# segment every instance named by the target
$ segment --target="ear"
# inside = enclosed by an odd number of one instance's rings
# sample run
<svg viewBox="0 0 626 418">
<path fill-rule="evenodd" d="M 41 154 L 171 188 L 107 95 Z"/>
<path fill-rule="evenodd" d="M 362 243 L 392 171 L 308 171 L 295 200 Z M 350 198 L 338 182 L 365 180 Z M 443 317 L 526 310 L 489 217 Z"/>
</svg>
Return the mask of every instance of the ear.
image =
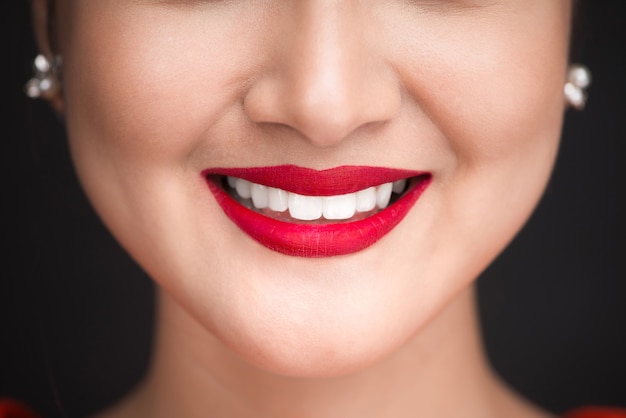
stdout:
<svg viewBox="0 0 626 418">
<path fill-rule="evenodd" d="M 32 20 L 36 43 L 41 53 L 50 58 L 52 56 L 52 52 L 50 36 L 50 5 L 49 0 L 31 0 L 32 12 Z"/>
<path fill-rule="evenodd" d="M 54 38 L 55 34 L 54 22 L 55 20 L 54 0 L 31 0 L 32 14 L 32 22 L 35 38 L 39 51 L 44 55 L 49 58 L 50 62 L 53 62 L 55 56 L 58 52 L 57 46 Z M 60 93 L 49 100 L 52 106 L 61 113 L 63 112 L 63 103 L 62 94 Z"/>
</svg>

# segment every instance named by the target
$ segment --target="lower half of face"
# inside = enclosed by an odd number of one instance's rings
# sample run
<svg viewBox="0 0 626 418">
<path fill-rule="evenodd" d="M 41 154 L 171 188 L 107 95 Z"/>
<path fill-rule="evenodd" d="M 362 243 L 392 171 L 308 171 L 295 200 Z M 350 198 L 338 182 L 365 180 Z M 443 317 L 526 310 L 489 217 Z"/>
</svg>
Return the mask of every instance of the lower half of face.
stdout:
<svg viewBox="0 0 626 418">
<path fill-rule="evenodd" d="M 360 368 L 395 351 L 434 317 L 492 261 L 523 224 L 539 199 L 550 173 L 558 145 L 563 108 L 562 92 L 568 43 L 570 3 L 565 1 L 415 2 L 396 1 L 294 2 L 273 1 L 194 2 L 190 1 L 88 2 L 60 1 L 61 47 L 64 58 L 65 101 L 71 150 L 80 180 L 98 213 L 123 246 L 170 295 L 229 348 L 257 367 L 288 375 L 334 375 Z"/>
</svg>

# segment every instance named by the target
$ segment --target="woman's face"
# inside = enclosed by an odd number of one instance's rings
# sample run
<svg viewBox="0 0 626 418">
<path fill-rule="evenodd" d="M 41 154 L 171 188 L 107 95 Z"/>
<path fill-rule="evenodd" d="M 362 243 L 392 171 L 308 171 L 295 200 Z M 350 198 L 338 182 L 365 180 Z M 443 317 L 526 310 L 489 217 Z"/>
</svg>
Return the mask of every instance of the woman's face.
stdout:
<svg viewBox="0 0 626 418">
<path fill-rule="evenodd" d="M 230 1 L 166 0 L 58 1 L 59 51 L 63 57 L 64 101 L 71 152 L 81 181 L 93 205 L 113 234 L 155 281 L 224 344 L 252 364 L 280 374 L 305 376 L 336 375 L 358 369 L 396 350 L 434 317 L 492 261 L 526 220 L 540 196 L 551 171 L 560 133 L 571 7 L 570 0 L 414 0 L 234 0 Z M 273 206 L 260 217 L 224 195 L 239 196 L 227 186 L 226 173 L 289 192 L 254 186 L 257 207 L 270 198 Z M 397 205 L 385 210 L 371 209 L 373 186 L 412 177 Z M 230 180 L 245 198 L 248 184 Z M 298 194 L 324 195 L 318 199 L 303 199 Z"/>
</svg>

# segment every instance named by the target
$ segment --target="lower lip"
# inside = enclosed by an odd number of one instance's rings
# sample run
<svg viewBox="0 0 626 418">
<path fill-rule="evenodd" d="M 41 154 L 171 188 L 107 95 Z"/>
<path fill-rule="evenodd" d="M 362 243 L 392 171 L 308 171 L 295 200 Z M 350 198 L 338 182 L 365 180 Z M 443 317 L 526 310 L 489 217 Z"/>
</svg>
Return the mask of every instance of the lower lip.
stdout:
<svg viewBox="0 0 626 418">
<path fill-rule="evenodd" d="M 411 209 L 430 183 L 431 176 L 425 175 L 417 178 L 417 183 L 397 201 L 374 215 L 358 221 L 342 223 L 314 224 L 291 223 L 277 220 L 256 212 L 243 206 L 222 189 L 211 176 L 206 178 L 210 190 L 225 213 L 243 232 L 268 249 L 291 256 L 310 258 L 320 258 L 352 254 L 363 250 L 371 246 L 394 229 Z"/>
</svg>

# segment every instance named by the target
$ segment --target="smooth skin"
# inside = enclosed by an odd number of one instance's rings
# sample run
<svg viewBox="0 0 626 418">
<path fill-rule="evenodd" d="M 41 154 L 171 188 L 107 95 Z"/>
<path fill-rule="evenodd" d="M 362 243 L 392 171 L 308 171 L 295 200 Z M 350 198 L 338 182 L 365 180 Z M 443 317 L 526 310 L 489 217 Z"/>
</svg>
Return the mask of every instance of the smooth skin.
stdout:
<svg viewBox="0 0 626 418">
<path fill-rule="evenodd" d="M 42 51 L 63 56 L 63 93 L 52 103 L 65 114 L 72 156 L 79 178 L 92 204 L 115 237 L 160 286 L 156 338 L 151 369 L 138 389 L 101 417 L 481 417 L 533 417 L 546 415 L 510 392 L 490 371 L 481 346 L 471 283 L 511 240 L 533 211 L 551 173 L 560 135 L 572 5 L 570 0 L 412 0 L 57 0 L 53 43 L 48 37 L 48 0 L 33 0 L 36 31 Z M 344 165 L 364 165 L 430 171 L 434 181 L 399 226 L 375 245 L 354 255 L 309 260 L 275 253 L 253 241 L 226 218 L 199 173 L 206 168 L 270 166 L 283 164 L 323 169 Z"/>
</svg>

